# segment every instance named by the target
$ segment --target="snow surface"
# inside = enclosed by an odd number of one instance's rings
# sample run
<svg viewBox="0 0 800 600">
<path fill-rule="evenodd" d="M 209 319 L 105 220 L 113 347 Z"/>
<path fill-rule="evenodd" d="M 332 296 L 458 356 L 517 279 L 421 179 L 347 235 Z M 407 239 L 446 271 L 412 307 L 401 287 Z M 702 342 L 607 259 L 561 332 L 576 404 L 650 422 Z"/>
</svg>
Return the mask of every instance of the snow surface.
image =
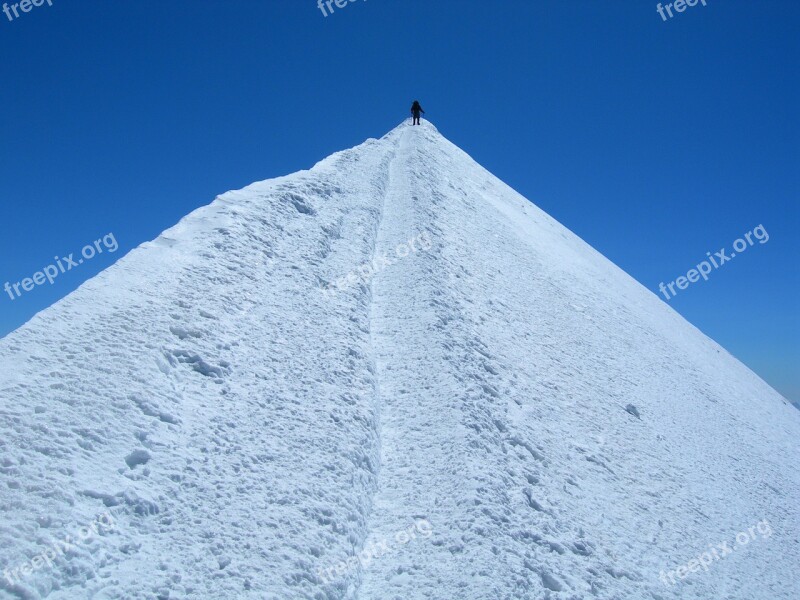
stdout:
<svg viewBox="0 0 800 600">
<path fill-rule="evenodd" d="M 800 563 L 800 413 L 737 360 L 588 245 L 482 168 L 427 123 L 415 128 L 404 123 L 384 137 L 333 155 L 311 169 L 225 194 L 190 215 L 0 341 L 0 596 L 4 598 L 403 599 L 790 599 L 800 598 L 797 570 Z M 678 579 L 675 570 L 725 542 L 732 551 Z M 42 562 L 54 541 L 70 539 L 67 549 Z M 658 578 L 672 570 L 675 585 Z"/>
</svg>

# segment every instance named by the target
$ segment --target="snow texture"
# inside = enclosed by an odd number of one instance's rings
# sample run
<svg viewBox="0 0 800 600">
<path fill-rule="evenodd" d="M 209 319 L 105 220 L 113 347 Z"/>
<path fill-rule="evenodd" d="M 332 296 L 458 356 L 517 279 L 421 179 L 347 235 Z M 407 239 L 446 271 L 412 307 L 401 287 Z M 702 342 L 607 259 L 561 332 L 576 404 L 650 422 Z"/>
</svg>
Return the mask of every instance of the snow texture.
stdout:
<svg viewBox="0 0 800 600">
<path fill-rule="evenodd" d="M 753 373 L 603 256 L 474 162 L 427 123 L 415 128 L 405 123 L 385 136 L 326 158 L 312 169 L 226 193 L 190 215 L 0 341 L 0 598 L 183 598 L 459 600 L 566 599 L 797 599 L 800 558 L 800 414 Z M 674 571 L 724 542 L 733 550 L 701 569 Z M 49 549 L 65 538 L 72 541 L 58 553 Z"/>
</svg>

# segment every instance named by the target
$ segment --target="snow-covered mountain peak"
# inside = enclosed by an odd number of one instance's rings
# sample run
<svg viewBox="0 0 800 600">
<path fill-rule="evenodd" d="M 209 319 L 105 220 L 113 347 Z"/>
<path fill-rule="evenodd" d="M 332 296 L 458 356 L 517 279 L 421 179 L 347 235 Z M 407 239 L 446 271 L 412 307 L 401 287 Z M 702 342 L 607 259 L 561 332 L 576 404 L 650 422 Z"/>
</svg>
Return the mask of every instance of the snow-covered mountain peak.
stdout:
<svg viewBox="0 0 800 600">
<path fill-rule="evenodd" d="M 428 123 L 416 128 L 404 123 L 386 135 L 324 159 L 311 169 L 228 192 L 139 248 L 0 342 L 0 566 L 0 598 L 503 599 L 792 599 L 797 597 L 800 414 L 758 377 L 582 240 L 474 162 Z"/>
</svg>

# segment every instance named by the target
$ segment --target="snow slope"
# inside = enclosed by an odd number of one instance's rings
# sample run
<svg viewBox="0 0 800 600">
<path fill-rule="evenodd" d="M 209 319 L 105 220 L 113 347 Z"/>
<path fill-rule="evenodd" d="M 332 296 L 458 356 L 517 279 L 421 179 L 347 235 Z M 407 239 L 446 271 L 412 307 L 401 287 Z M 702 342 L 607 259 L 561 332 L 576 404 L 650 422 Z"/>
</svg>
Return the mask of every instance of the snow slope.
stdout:
<svg viewBox="0 0 800 600">
<path fill-rule="evenodd" d="M 327 158 L 312 169 L 226 193 L 190 215 L 0 341 L 0 592 L 2 598 L 480 599 L 794 599 L 800 596 L 799 413 L 754 374 L 613 264 L 474 162 L 427 123 L 416 129 L 404 124 L 383 137 Z M 704 569 L 692 561 L 708 552 Z"/>
</svg>

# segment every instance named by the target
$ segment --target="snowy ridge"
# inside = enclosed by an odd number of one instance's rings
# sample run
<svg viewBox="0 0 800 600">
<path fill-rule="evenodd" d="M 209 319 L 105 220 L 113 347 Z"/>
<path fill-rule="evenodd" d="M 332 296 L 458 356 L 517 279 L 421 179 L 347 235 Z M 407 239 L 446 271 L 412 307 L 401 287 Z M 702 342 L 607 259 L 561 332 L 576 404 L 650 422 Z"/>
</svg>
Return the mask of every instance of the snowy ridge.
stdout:
<svg viewBox="0 0 800 600">
<path fill-rule="evenodd" d="M 477 164 L 430 126 L 403 125 L 385 136 L 326 158 L 312 169 L 223 194 L 0 341 L 0 508 L 0 567 L 14 571 L 56 540 L 108 513 L 115 524 L 30 573 L 0 577 L 0 598 L 166 598 L 371 599 L 796 598 L 800 593 L 794 571 L 800 562 L 799 457 L 800 414 L 759 378 L 605 258 Z M 671 586 L 658 577 L 765 519 L 771 532 Z M 368 275 L 337 284 L 366 265 L 378 265 Z M 432 243 L 397 253 L 422 235 Z"/>
</svg>

